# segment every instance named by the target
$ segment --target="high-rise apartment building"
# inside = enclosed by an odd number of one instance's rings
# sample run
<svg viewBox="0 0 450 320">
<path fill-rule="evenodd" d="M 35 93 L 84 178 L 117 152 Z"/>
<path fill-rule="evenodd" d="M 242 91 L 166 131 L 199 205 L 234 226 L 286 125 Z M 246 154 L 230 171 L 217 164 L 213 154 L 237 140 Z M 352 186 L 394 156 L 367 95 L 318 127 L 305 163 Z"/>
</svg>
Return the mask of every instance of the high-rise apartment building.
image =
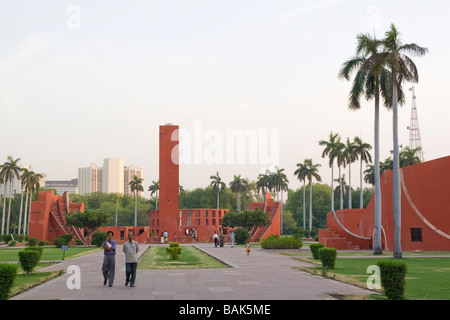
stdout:
<svg viewBox="0 0 450 320">
<path fill-rule="evenodd" d="M 136 168 L 134 164 L 130 164 L 127 168 L 124 164 L 124 159 L 118 158 L 106 158 L 103 163 L 103 167 L 99 167 L 93 162 L 90 167 L 82 168 L 78 168 L 78 176 L 79 194 L 86 194 L 94 192 L 116 193 L 127 194 L 133 194 L 130 189 L 129 183 L 135 175 L 142 179 L 144 171 L 140 168 Z"/>
</svg>

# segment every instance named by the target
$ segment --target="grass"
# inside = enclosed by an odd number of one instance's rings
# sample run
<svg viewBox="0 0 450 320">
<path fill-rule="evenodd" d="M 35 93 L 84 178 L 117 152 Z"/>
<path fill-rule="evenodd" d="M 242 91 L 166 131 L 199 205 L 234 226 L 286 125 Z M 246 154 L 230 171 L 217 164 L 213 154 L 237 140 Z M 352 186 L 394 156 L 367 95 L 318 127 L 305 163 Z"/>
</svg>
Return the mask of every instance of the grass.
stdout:
<svg viewBox="0 0 450 320">
<path fill-rule="evenodd" d="M 182 246 L 182 252 L 180 258 L 176 260 L 169 258 L 166 252 L 166 247 L 152 246 L 146 252 L 138 264 L 138 269 L 184 269 L 191 268 L 195 269 L 214 268 L 228 268 L 223 263 L 196 248 L 192 246 Z"/>
<path fill-rule="evenodd" d="M 26 291 L 42 283 L 46 282 L 63 274 L 65 271 L 54 271 L 52 272 L 35 272 L 31 274 L 21 273 L 17 274 L 12 287 L 10 297 L 17 295 Z"/>
<path fill-rule="evenodd" d="M 42 256 L 40 261 L 57 261 L 62 260 L 63 254 L 62 249 L 54 247 L 44 247 Z M 4 249 L 0 249 L 0 262 L 18 262 L 18 252 L 23 250 L 23 248 L 6 248 Z M 84 254 L 89 253 L 99 250 L 101 250 L 97 247 L 69 247 L 65 254 L 65 259 L 70 259 Z"/>
<path fill-rule="evenodd" d="M 406 278 L 405 299 L 434 300 L 450 300 L 450 266 L 450 257 L 410 257 L 404 257 L 400 260 L 406 264 L 408 268 Z M 390 257 L 385 257 L 381 256 L 376 258 L 363 258 L 359 257 L 351 258 L 338 258 L 336 261 L 336 269 L 326 271 L 326 275 L 337 280 L 366 288 L 366 282 L 368 278 L 373 273 L 367 273 L 367 268 L 372 265 L 376 265 L 377 261 L 381 259 L 393 259 Z M 320 261 L 313 261 L 320 264 L 316 267 L 302 268 L 302 270 L 318 274 L 322 274 L 322 269 Z M 367 298 L 375 298 L 375 296 L 371 296 Z"/>
</svg>

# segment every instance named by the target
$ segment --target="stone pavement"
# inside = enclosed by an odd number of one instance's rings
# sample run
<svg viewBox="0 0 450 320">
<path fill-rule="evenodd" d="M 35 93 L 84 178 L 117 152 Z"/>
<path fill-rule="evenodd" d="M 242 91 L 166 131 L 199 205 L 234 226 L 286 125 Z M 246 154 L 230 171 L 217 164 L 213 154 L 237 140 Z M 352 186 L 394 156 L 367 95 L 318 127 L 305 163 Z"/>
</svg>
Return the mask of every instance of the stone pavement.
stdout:
<svg viewBox="0 0 450 320">
<path fill-rule="evenodd" d="M 74 265 L 79 266 L 81 273 L 81 289 L 69 289 L 67 284 L 73 274 L 67 273 L 12 298 L 9 300 L 324 300 L 335 299 L 329 294 L 339 294 L 360 295 L 369 294 L 374 292 L 332 280 L 312 275 L 292 268 L 296 266 L 304 266 L 308 264 L 288 257 L 272 254 L 262 249 L 253 248 L 251 253 L 247 256 L 244 248 L 236 247 L 232 248 L 228 245 L 216 248 L 212 243 L 196 243 L 196 247 L 227 264 L 229 268 L 203 269 L 187 269 L 137 270 L 136 287 L 125 286 L 125 267 L 124 256 L 121 245 L 117 248 L 115 281 L 113 287 L 104 286 L 101 268 L 103 257 L 102 250 L 40 269 L 40 271 L 67 270 L 67 266 Z M 140 251 L 141 255 L 149 246 L 145 244 L 140 244 Z"/>
</svg>

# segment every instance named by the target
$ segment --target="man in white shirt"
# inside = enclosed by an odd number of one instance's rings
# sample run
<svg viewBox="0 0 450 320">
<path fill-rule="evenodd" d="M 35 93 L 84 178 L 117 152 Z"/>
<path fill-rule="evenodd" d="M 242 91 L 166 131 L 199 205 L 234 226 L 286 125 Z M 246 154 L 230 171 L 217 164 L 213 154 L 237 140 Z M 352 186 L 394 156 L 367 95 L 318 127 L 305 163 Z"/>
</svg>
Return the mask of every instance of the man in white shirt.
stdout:
<svg viewBox="0 0 450 320">
<path fill-rule="evenodd" d="M 128 240 L 123 245 L 123 250 L 125 254 L 126 261 L 126 279 L 125 286 L 128 286 L 130 283 L 130 287 L 134 287 L 135 282 L 136 278 L 136 272 L 138 260 L 138 254 L 139 248 L 137 242 L 133 240 L 133 233 L 129 231 L 128 236 Z M 130 278 L 131 275 L 131 280 Z"/>
</svg>

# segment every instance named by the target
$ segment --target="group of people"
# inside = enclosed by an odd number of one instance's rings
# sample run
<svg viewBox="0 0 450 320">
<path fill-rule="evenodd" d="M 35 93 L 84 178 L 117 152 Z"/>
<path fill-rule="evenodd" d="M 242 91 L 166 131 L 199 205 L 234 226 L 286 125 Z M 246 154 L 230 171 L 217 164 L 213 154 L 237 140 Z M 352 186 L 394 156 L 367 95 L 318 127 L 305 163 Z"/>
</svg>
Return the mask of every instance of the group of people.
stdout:
<svg viewBox="0 0 450 320">
<path fill-rule="evenodd" d="M 139 249 L 138 243 L 133 239 L 133 233 L 129 231 L 128 236 L 128 240 L 123 245 L 123 251 L 125 254 L 125 259 L 126 275 L 125 286 L 134 287 L 136 279 L 136 273 L 137 265 L 139 257 L 138 255 Z M 117 245 L 116 241 L 112 240 L 113 235 L 113 231 L 107 231 L 107 238 L 102 244 L 104 251 L 104 257 L 103 261 L 102 270 L 104 280 L 103 284 L 112 287 L 114 282 L 115 274 L 115 265 L 116 245 Z"/>
<path fill-rule="evenodd" d="M 213 238 L 215 246 L 216 247 L 220 245 L 219 238 L 219 237 L 216 231 L 215 231 L 213 235 Z M 231 231 L 230 234 L 230 239 L 232 249 L 234 247 L 235 235 L 233 231 Z M 248 241 L 246 246 L 246 250 L 248 256 L 251 251 L 251 246 L 250 241 Z M 224 238 L 222 230 L 220 233 L 220 237 L 224 242 Z"/>
</svg>

